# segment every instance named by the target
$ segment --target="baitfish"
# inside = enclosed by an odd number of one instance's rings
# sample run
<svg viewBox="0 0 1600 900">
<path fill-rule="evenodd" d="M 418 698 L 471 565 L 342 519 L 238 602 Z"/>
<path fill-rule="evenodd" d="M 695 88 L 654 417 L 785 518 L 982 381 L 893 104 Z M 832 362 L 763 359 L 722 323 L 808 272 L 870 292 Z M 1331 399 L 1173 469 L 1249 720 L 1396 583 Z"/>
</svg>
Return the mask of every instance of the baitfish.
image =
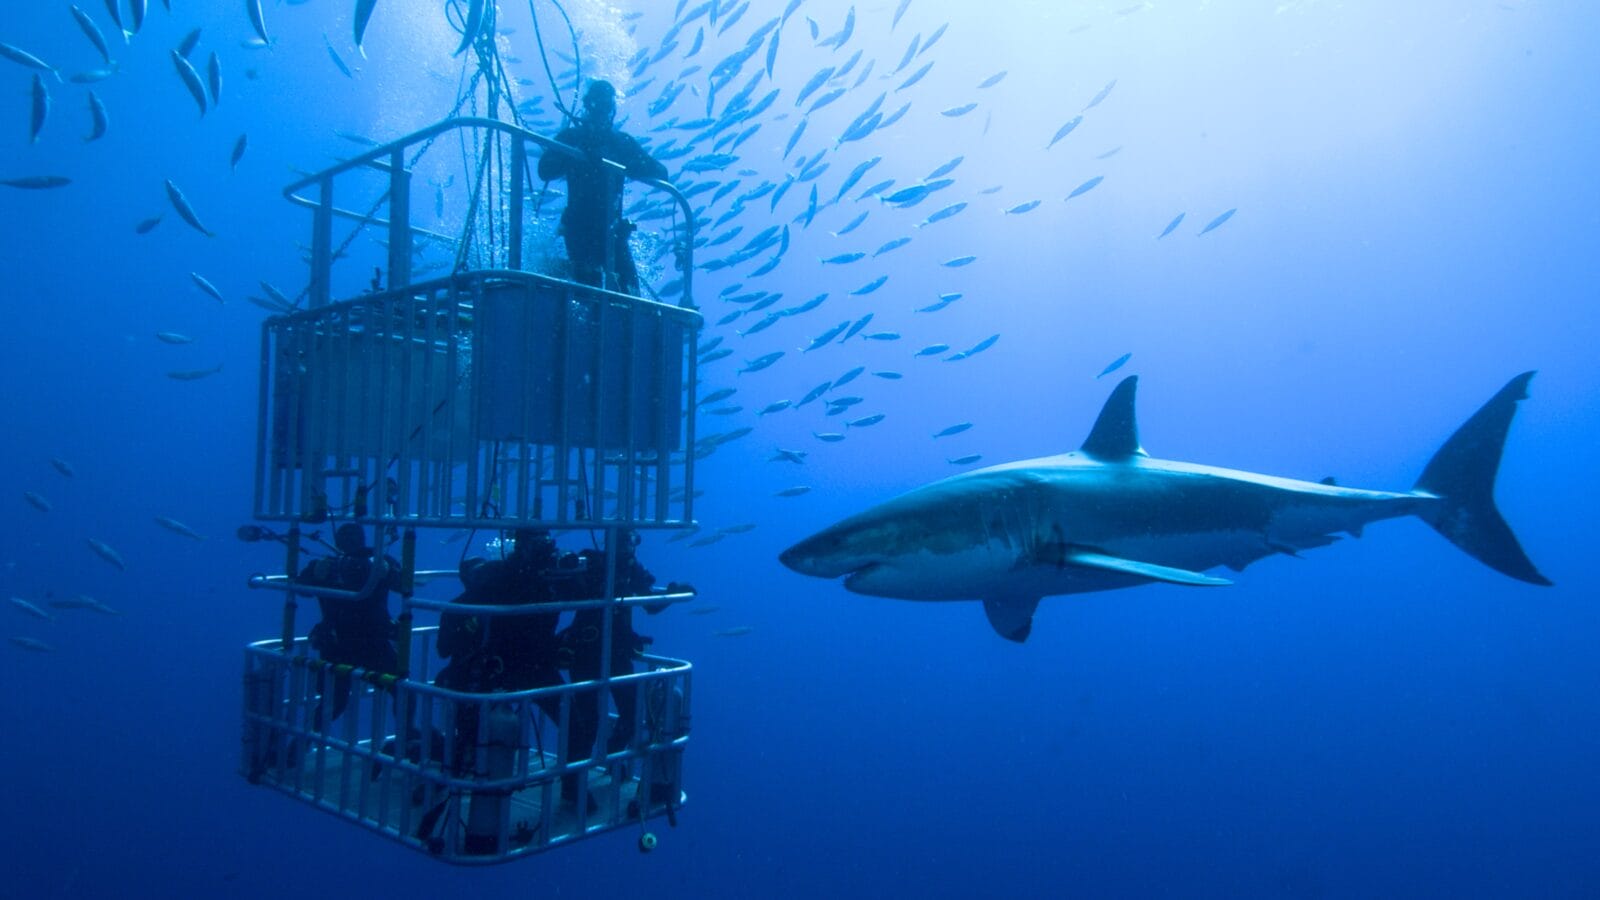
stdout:
<svg viewBox="0 0 1600 900">
<path fill-rule="evenodd" d="M 1074 189 L 1065 199 L 1070 200 L 1090 191 L 1100 184 L 1103 180 L 1104 176 L 1098 175 L 1087 180 Z"/>
<path fill-rule="evenodd" d="M 180 78 L 196 103 L 202 117 L 208 112 L 208 105 L 206 89 L 201 77 L 194 67 L 178 50 L 174 49 L 169 54 Z"/>
<path fill-rule="evenodd" d="M 84 138 L 84 142 L 91 142 L 99 139 L 104 136 L 108 128 L 108 116 L 105 105 L 92 90 L 86 93 L 91 116 L 92 128 L 91 133 Z"/>
<path fill-rule="evenodd" d="M 353 29 L 354 45 L 364 58 L 366 56 L 363 45 L 364 35 L 376 6 L 377 0 L 357 0 L 356 6 L 353 18 Z"/>
<path fill-rule="evenodd" d="M 0 179 L 0 185 L 14 188 L 35 190 L 60 188 L 70 184 L 71 180 L 65 176 L 45 175 L 27 176 L 10 179 Z"/>
<path fill-rule="evenodd" d="M 180 521 L 164 516 L 158 515 L 153 518 L 157 524 L 166 529 L 182 536 L 203 541 L 205 537 Z"/>
<path fill-rule="evenodd" d="M 182 191 L 170 180 L 170 179 L 165 181 L 165 188 L 171 203 L 180 216 L 189 225 L 207 237 L 215 237 L 215 234 L 204 226 L 199 219 Z"/>
<path fill-rule="evenodd" d="M 1132 353 L 1128 352 L 1123 354 L 1108 365 L 1096 376 L 1097 379 L 1113 372 L 1119 369 L 1131 359 Z"/>
<path fill-rule="evenodd" d="M 5 58 L 24 66 L 41 71 L 52 73 L 60 82 L 60 76 L 58 70 L 44 62 L 36 56 L 15 46 L 0 42 L 0 58 Z"/>
<path fill-rule="evenodd" d="M 42 512 L 49 512 L 54 508 L 48 500 L 38 493 L 31 491 L 25 491 L 23 495 L 25 501 L 36 509 Z"/>
<path fill-rule="evenodd" d="M 949 218 L 959 213 L 966 208 L 968 204 L 965 201 L 952 204 L 933 213 L 917 226 L 921 228 Z"/>
<path fill-rule="evenodd" d="M 947 358 L 946 361 L 955 361 L 975 355 L 993 346 L 999 340 L 999 334 L 995 334 L 981 341 L 968 350 L 962 351 Z"/>
<path fill-rule="evenodd" d="M 1078 115 L 1067 122 L 1056 132 L 1047 145 L 1046 149 L 1048 149 L 1071 133 L 1082 121 L 1082 116 Z"/>
<path fill-rule="evenodd" d="M 182 381 L 194 381 L 222 372 L 222 364 L 220 363 L 216 366 L 208 369 L 186 370 L 174 370 L 166 373 L 169 378 Z"/>
<path fill-rule="evenodd" d="M 40 76 L 34 75 L 32 79 L 32 87 L 31 94 L 32 98 L 30 128 L 30 143 L 36 143 L 49 114 L 51 103 L 49 95 Z"/>
<path fill-rule="evenodd" d="M 883 275 L 849 292 L 853 296 L 863 296 L 872 293 L 882 287 L 888 280 L 889 275 Z"/>
<path fill-rule="evenodd" d="M 1230 219 L 1236 212 L 1237 208 L 1230 208 L 1209 222 L 1197 235 L 1203 235 L 1215 229 Z"/>
<path fill-rule="evenodd" d="M 112 62 L 108 46 L 101 31 L 93 20 L 81 9 L 73 4 L 69 9 L 80 28 L 94 47 L 102 56 L 107 66 Z"/>
<path fill-rule="evenodd" d="M 1185 217 L 1186 213 L 1180 212 L 1177 216 L 1173 218 L 1157 237 L 1158 240 L 1172 233 L 1179 225 Z"/>
<path fill-rule="evenodd" d="M 223 296 L 217 288 L 207 279 L 195 272 L 191 272 L 190 275 L 194 283 L 205 293 L 220 303 L 225 303 Z"/>
<path fill-rule="evenodd" d="M 163 331 L 156 334 L 157 339 L 164 343 L 178 345 L 192 343 L 194 339 L 186 335 L 180 333 Z"/>
<path fill-rule="evenodd" d="M 43 641 L 34 638 L 23 636 L 13 636 L 9 639 L 18 646 L 34 652 L 47 653 L 55 652 L 55 647 Z"/>
<path fill-rule="evenodd" d="M 120 570 L 126 570 L 126 564 L 122 556 L 114 549 L 103 541 L 90 537 L 87 542 L 91 550 L 97 555 Z"/>
<path fill-rule="evenodd" d="M 966 431 L 973 427 L 972 423 L 968 422 L 963 422 L 946 427 L 933 435 L 934 439 L 958 434 Z"/>
<path fill-rule="evenodd" d="M 13 596 L 9 598 L 12 605 L 27 614 L 46 621 L 53 621 L 54 617 L 47 612 L 31 602 L 22 598 Z"/>
<path fill-rule="evenodd" d="M 739 374 L 759 371 L 768 368 L 784 356 L 784 351 L 776 351 L 748 361 L 744 367 L 738 370 Z"/>
</svg>

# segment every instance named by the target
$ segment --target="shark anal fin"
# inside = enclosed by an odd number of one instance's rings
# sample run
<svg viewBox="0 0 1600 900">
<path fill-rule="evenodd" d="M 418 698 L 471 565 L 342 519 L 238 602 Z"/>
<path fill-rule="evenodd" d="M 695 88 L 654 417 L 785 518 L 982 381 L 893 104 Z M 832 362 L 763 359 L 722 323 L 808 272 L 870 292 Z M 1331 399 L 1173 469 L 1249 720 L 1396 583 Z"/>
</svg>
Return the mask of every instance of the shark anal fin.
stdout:
<svg viewBox="0 0 1600 900">
<path fill-rule="evenodd" d="M 1024 642 L 1031 632 L 1032 618 L 1039 601 L 1038 597 L 1003 596 L 984 600 L 983 605 L 990 624 L 1001 637 L 1019 643 Z"/>
<path fill-rule="evenodd" d="M 1195 586 L 1224 586 L 1233 583 L 1227 579 L 1209 576 L 1199 572 L 1133 560 L 1092 552 L 1078 550 L 1065 555 L 1065 563 L 1131 575 L 1168 583 Z"/>
</svg>

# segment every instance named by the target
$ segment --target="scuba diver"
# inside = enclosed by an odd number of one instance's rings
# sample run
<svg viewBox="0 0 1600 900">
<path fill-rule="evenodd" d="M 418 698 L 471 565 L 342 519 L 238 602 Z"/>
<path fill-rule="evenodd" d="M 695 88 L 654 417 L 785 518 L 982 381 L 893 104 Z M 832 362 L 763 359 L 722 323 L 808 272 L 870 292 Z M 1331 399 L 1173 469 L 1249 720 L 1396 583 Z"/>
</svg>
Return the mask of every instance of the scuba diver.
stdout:
<svg viewBox="0 0 1600 900">
<path fill-rule="evenodd" d="M 640 284 L 627 239 L 635 227 L 621 216 L 621 203 L 625 178 L 666 180 L 667 168 L 649 155 L 635 138 L 614 127 L 618 92 L 608 81 L 593 80 L 583 96 L 584 114 L 557 135 L 555 139 L 583 153 L 582 162 L 560 152 L 545 152 L 539 160 L 538 174 L 545 182 L 565 176 L 568 184 L 568 201 L 561 218 L 561 228 L 575 281 L 638 296 Z M 621 164 L 620 169 L 605 161 Z"/>
<path fill-rule="evenodd" d="M 373 549 L 366 544 L 364 528 L 356 523 L 344 523 L 335 530 L 336 555 L 315 560 L 302 569 L 297 581 L 312 586 L 331 588 L 358 594 L 354 599 L 317 597 L 322 619 L 309 633 L 309 644 L 328 663 L 361 668 L 372 672 L 398 675 L 398 659 L 394 641 L 394 624 L 388 613 L 388 593 L 397 586 L 401 566 L 390 557 L 373 560 Z M 327 721 L 337 720 L 345 711 L 350 695 L 351 672 L 347 669 L 333 669 L 333 702 Z M 318 706 L 316 727 L 322 727 L 322 708 Z M 384 566 L 384 570 L 373 575 L 373 566 Z"/>
<path fill-rule="evenodd" d="M 572 683 L 599 679 L 602 672 L 602 637 L 606 608 L 577 609 L 571 624 L 558 634 L 562 667 L 568 669 Z M 651 638 L 636 633 L 632 626 L 633 606 L 618 605 L 613 608 L 610 677 L 633 674 L 635 656 L 653 642 Z M 614 595 L 619 597 L 655 594 L 654 576 L 637 561 L 638 532 L 622 531 L 617 542 L 617 565 Z M 567 585 L 565 600 L 604 598 L 606 561 L 604 551 L 582 550 L 576 555 L 584 577 Z M 619 719 L 604 751 L 611 754 L 627 747 L 633 735 L 639 687 L 636 682 L 611 689 Z M 584 693 L 573 708 L 573 747 L 583 747 L 585 738 L 591 745 L 598 733 L 599 705 L 592 693 Z M 667 608 L 666 603 L 646 605 L 646 611 L 653 615 Z M 681 589 L 675 583 L 668 590 Z"/>
</svg>

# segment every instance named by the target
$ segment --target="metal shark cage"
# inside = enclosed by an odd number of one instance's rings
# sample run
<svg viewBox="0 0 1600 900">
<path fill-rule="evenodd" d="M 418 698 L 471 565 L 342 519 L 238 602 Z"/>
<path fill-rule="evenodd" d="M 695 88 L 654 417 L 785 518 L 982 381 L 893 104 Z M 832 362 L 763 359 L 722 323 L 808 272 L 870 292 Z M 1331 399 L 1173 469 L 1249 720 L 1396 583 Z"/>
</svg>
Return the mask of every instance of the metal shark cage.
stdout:
<svg viewBox="0 0 1600 900">
<path fill-rule="evenodd" d="M 673 814 L 682 802 L 681 759 L 690 734 L 691 664 L 644 653 L 642 671 L 513 692 L 471 693 L 432 684 L 437 629 L 413 624 L 417 610 L 495 616 L 683 602 L 692 590 L 617 597 L 616 549 L 626 530 L 682 528 L 693 524 L 695 345 L 701 322 L 690 292 L 694 215 L 685 198 L 667 183 L 641 182 L 682 216 L 669 246 L 681 269 L 682 306 L 629 296 L 533 271 L 532 231 L 553 232 L 530 204 L 530 160 L 539 152 L 575 152 L 543 136 L 493 119 L 449 119 L 297 181 L 284 195 L 313 214 L 307 307 L 271 316 L 262 328 L 254 518 L 286 529 L 247 525 L 240 533 L 280 540 L 286 548 L 285 574 L 252 576 L 250 586 L 285 592 L 282 634 L 248 646 L 245 654 L 242 775 L 441 860 L 462 864 L 498 863 L 634 824 L 643 850 L 655 845 L 646 821 Z M 418 533 L 441 530 L 582 529 L 605 536 L 604 596 L 527 606 L 480 606 L 426 599 L 416 589 L 456 571 L 416 571 Z M 306 584 L 296 578 L 322 527 L 347 522 L 369 527 L 375 536 L 370 589 L 399 566 L 398 675 L 327 663 L 296 630 L 297 597 L 352 599 L 362 594 Z M 424 229 L 413 214 L 413 169 L 441 136 L 477 163 L 458 232 Z M 614 721 L 609 700 L 632 693 L 627 746 L 611 751 L 571 746 L 572 718 L 579 704 L 600 704 L 598 747 L 608 748 Z M 412 265 L 423 242 L 454 254 L 449 273 L 417 280 Z M 563 776 L 580 776 L 593 803 L 558 804 Z M 613 615 L 604 615 L 600 672 L 611 673 Z M 375 270 L 364 290 L 333 299 L 359 273 Z M 348 706 L 336 722 L 322 710 L 341 694 Z M 354 233 L 335 246 L 335 224 L 354 222 Z"/>
</svg>

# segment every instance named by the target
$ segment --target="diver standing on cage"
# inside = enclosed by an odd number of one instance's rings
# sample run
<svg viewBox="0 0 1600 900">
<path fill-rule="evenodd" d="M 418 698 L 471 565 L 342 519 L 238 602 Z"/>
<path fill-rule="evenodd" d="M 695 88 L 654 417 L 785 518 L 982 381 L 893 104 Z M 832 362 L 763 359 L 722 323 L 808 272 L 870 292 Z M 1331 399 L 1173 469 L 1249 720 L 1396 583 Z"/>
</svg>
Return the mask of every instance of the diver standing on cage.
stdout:
<svg viewBox="0 0 1600 900">
<path fill-rule="evenodd" d="M 639 295 L 639 278 L 627 241 L 635 226 L 621 217 L 621 204 L 625 178 L 666 180 L 667 168 L 649 155 L 635 138 L 615 128 L 617 91 L 608 81 L 593 80 L 583 96 L 584 114 L 557 135 L 556 140 L 578 150 L 584 157 L 581 161 L 561 152 L 547 152 L 539 159 L 538 174 L 545 181 L 565 177 L 568 183 L 568 202 L 560 220 L 574 281 Z"/>
</svg>

